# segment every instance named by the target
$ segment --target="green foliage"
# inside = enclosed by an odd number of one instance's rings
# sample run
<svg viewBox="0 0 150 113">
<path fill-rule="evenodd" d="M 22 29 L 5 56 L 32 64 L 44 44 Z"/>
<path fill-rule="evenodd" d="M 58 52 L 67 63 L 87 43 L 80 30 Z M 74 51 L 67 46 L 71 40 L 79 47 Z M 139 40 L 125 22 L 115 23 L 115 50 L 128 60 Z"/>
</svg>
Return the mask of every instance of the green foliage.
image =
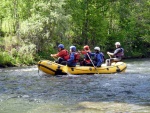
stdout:
<svg viewBox="0 0 150 113">
<path fill-rule="evenodd" d="M 52 48 L 58 44 L 62 42 L 64 43 L 68 43 L 66 36 L 67 29 L 69 16 L 64 14 L 62 7 L 63 3 L 63 1 L 50 1 L 52 2 L 44 1 L 40 1 L 32 4 L 31 14 L 30 18 L 29 18 L 21 23 L 20 34 L 21 34 L 21 38 L 26 42 L 30 42 L 36 45 L 37 48 L 36 48 L 38 52 L 48 50 L 48 48 Z"/>
<path fill-rule="evenodd" d="M 72 23 L 73 23 L 71 27 L 74 33 L 74 36 L 73 41 L 75 45 L 81 44 L 82 45 L 88 44 L 91 45 L 99 45 L 103 46 L 106 40 L 107 34 L 107 22 L 104 17 L 103 19 L 104 11 L 101 9 L 103 8 L 105 4 L 104 1 L 97 1 L 97 3 L 93 1 L 86 1 L 80 0 L 82 1 L 76 1 L 68 0 L 66 1 L 68 5 L 65 6 L 70 8 L 65 10 L 68 10 L 69 14 L 71 14 L 72 18 Z M 70 6 L 72 7 L 69 7 Z"/>
<path fill-rule="evenodd" d="M 0 67 L 3 66 L 1 67 L 6 66 L 13 66 L 15 62 L 14 58 L 7 52 L 0 52 Z"/>
<path fill-rule="evenodd" d="M 17 56 L 19 59 L 21 63 L 28 64 L 33 64 L 34 62 L 34 57 L 36 49 L 35 51 L 35 45 L 33 44 L 29 44 L 31 45 L 24 45 L 20 48 L 19 48 Z"/>
<path fill-rule="evenodd" d="M 32 44 L 27 44 L 27 45 L 24 43 L 20 41 L 19 43 L 16 38 L 17 37 L 5 37 L 5 39 L 1 42 L 5 43 L 5 51 L 2 51 L 1 49 L 0 56 L 0 64 L 3 65 L 8 66 L 19 65 L 17 66 L 25 64 L 27 65 L 35 63 L 35 62 L 34 58 L 35 60 L 36 50 L 36 45 Z M 7 49 L 7 53 L 6 51 Z"/>
<path fill-rule="evenodd" d="M 68 50 L 70 45 L 73 45 L 77 46 L 77 49 L 82 49 L 84 45 L 88 44 L 91 48 L 91 51 L 94 46 L 99 46 L 105 55 L 107 51 L 112 51 L 115 49 L 114 43 L 119 40 L 125 49 L 125 53 L 126 57 L 149 57 L 150 53 L 150 20 L 150 11 L 149 13 L 150 2 L 146 0 L 133 1 L 129 0 L 64 0 L 1 0 L 0 9 L 0 38 L 1 56 L 2 60 L 0 62 L 7 65 L 9 59 L 11 64 L 30 64 L 34 63 L 34 60 L 39 60 L 43 58 L 48 59 L 50 54 L 57 52 L 57 44 L 63 43 Z M 6 56 L 6 59 L 3 58 Z"/>
<path fill-rule="evenodd" d="M 0 28 L 0 37 L 4 37 L 4 33 Z"/>
</svg>

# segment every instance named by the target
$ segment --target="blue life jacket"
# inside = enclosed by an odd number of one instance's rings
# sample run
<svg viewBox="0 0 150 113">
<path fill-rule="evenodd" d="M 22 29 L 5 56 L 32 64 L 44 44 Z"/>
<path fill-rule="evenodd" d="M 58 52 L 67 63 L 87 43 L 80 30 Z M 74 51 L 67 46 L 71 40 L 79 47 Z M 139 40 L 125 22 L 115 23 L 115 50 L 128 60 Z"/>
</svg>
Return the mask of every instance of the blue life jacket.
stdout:
<svg viewBox="0 0 150 113">
<path fill-rule="evenodd" d="M 80 57 L 78 53 L 74 52 L 71 52 L 68 60 L 67 61 L 67 65 L 70 66 L 76 66 L 77 61 L 78 63 L 79 57 Z"/>
<path fill-rule="evenodd" d="M 103 62 L 103 57 L 102 53 L 91 53 L 91 56 L 94 56 L 94 59 L 93 59 L 95 66 L 100 67 Z"/>
</svg>

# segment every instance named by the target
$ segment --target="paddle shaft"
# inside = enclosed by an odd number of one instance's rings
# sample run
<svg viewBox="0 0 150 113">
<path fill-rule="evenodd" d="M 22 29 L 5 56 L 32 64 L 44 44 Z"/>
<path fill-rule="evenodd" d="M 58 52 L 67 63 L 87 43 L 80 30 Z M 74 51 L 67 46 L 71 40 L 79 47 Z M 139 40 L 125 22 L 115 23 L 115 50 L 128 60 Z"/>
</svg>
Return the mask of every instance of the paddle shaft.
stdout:
<svg viewBox="0 0 150 113">
<path fill-rule="evenodd" d="M 90 60 L 92 64 L 96 70 L 98 74 L 99 74 L 99 73 L 93 62 L 90 57 L 88 53 L 86 53 Z"/>
<path fill-rule="evenodd" d="M 112 58 L 112 56 L 108 54 L 109 57 Z"/>
</svg>

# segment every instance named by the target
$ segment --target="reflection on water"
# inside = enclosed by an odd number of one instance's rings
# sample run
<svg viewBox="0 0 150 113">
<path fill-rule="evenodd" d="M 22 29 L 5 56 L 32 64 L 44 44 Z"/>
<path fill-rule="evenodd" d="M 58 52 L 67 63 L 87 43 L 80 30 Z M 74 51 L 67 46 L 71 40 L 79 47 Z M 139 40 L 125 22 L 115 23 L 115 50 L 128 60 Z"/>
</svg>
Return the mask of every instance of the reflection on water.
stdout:
<svg viewBox="0 0 150 113">
<path fill-rule="evenodd" d="M 12 68 L 0 69 L 0 113 L 106 113 L 104 112 L 113 113 L 122 113 L 120 112 L 126 113 L 130 112 L 138 113 L 136 112 L 143 113 L 150 113 L 150 59 L 143 59 L 141 60 L 127 60 L 127 68 L 126 73 L 119 74 L 113 74 L 91 75 L 85 75 L 79 76 L 75 75 L 58 77 L 50 76 L 46 76 L 41 72 L 38 74 L 37 66 L 22 68 Z"/>
</svg>

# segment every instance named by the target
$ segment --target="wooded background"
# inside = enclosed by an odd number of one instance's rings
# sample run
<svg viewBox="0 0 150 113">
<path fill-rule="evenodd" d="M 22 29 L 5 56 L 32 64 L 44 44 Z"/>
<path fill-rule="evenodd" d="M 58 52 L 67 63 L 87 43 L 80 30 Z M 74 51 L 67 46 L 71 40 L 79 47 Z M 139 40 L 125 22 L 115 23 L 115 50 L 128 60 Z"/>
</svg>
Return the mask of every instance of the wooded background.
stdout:
<svg viewBox="0 0 150 113">
<path fill-rule="evenodd" d="M 57 52 L 57 45 L 61 43 L 64 44 L 66 49 L 69 49 L 69 46 L 74 45 L 76 46 L 78 50 L 83 49 L 83 46 L 88 44 L 92 51 L 95 46 L 99 46 L 106 57 L 106 51 L 113 51 L 115 48 L 114 42 L 119 41 L 125 50 L 125 58 L 133 58 L 150 57 L 150 0 L 1 0 L 0 5 L 0 65 L 8 65 L 27 64 L 31 64 L 38 60 L 42 58 L 49 59 L 51 53 Z"/>
</svg>

